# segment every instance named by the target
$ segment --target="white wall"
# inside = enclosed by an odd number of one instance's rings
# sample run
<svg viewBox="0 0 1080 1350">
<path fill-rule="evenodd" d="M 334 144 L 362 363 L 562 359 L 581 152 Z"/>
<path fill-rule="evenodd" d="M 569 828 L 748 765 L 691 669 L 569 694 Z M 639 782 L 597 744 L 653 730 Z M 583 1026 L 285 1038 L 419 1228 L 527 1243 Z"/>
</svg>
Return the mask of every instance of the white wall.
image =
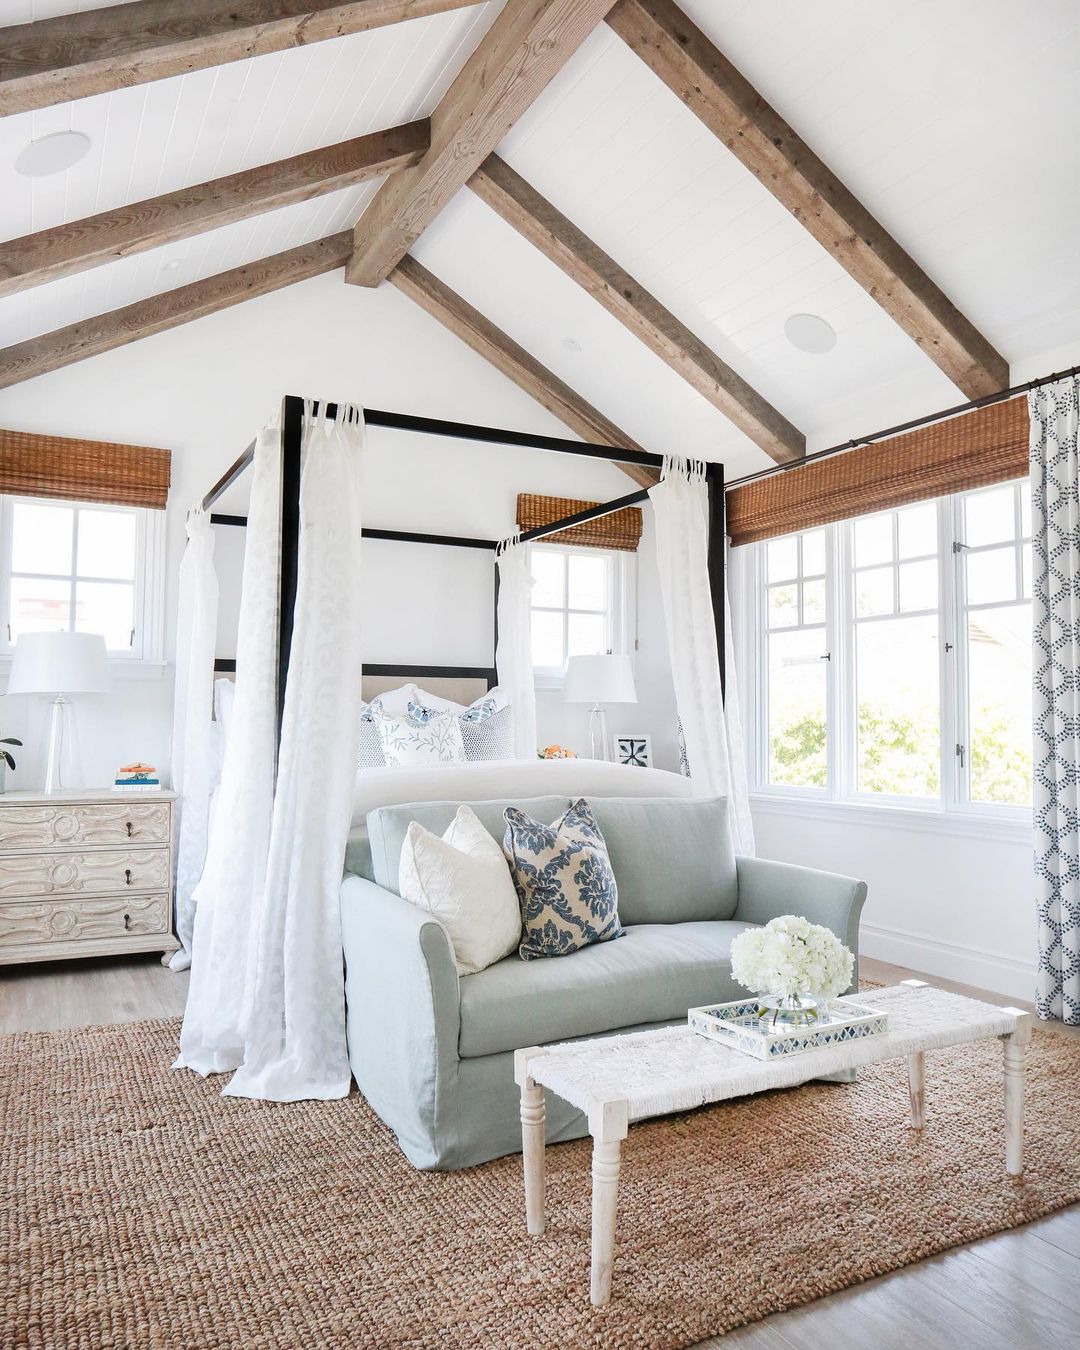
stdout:
<svg viewBox="0 0 1080 1350">
<path fill-rule="evenodd" d="M 565 436 L 564 426 L 388 284 L 375 291 L 344 285 L 340 274 L 332 273 L 0 392 L 0 425 L 18 429 L 168 447 L 173 453 L 173 482 L 167 516 L 167 657 L 172 662 L 176 574 L 183 546 L 185 513 L 236 457 L 286 392 L 354 401 L 373 407 Z M 527 490 L 603 500 L 629 490 L 629 479 L 610 464 L 534 451 L 372 430 L 366 475 L 365 522 L 388 528 L 497 537 L 513 528 L 516 493 Z M 484 664 L 491 660 L 491 558 L 483 554 L 385 543 L 366 549 L 371 645 L 368 660 Z M 117 765 L 135 756 L 168 766 L 172 689 L 171 668 L 121 682 L 113 695 L 79 701 L 79 722 L 86 784 L 107 783 Z M 657 764 L 675 768 L 674 711 L 650 535 L 639 553 L 639 706 L 609 710 L 611 729 L 652 733 Z M 0 698 L 0 734 L 18 734 L 28 743 L 8 786 L 37 787 L 43 776 L 45 700 Z M 586 710 L 541 693 L 538 712 L 540 738 L 583 747 Z M 239 575 L 239 532 L 218 528 L 223 578 Z M 236 597 L 225 587 L 219 655 L 230 655 Z"/>
<path fill-rule="evenodd" d="M 801 806 L 757 798 L 752 805 L 758 849 L 762 856 L 856 876 L 869 884 L 861 931 L 861 949 L 865 954 L 1027 1001 L 1033 1000 L 1035 973 L 1035 917 L 1031 832 L 1012 826 L 983 826 L 923 818 L 907 822 L 901 812 L 873 807 Z"/>
</svg>

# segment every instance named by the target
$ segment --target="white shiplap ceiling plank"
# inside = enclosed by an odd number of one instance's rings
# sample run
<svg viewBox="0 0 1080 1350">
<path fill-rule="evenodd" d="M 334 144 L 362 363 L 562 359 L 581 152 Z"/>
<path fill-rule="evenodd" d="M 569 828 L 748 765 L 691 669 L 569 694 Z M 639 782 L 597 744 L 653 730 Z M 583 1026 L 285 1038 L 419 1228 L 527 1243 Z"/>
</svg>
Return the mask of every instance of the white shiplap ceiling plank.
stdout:
<svg viewBox="0 0 1080 1350">
<path fill-rule="evenodd" d="M 683 7 L 999 349 L 1026 368 L 1040 351 L 1080 351 L 1080 158 L 1076 130 L 1080 123 L 1080 6 L 1073 0 L 1040 0 L 1038 10 L 1003 0 L 838 0 L 679 0 Z M 611 32 L 602 25 L 504 140 L 500 154 L 809 435 L 811 449 L 956 400 L 955 389 L 885 314 Z M 12 237 L 429 114 L 501 6 L 489 4 L 0 119 L 0 236 Z M 759 455 L 720 416 L 490 212 L 464 193 L 417 248 L 423 262 L 643 443 L 700 451 L 717 446 L 747 466 Z M 364 184 L 0 301 L 0 341 L 12 342 L 350 226 L 379 185 Z M 14 174 L 11 162 L 27 140 L 71 127 L 91 136 L 91 155 L 63 176 L 31 181 Z M 836 328 L 839 345 L 824 359 L 796 352 L 783 336 L 783 319 L 800 309 L 820 314 Z M 101 0 L 7 0 L 5 23 L 100 7 Z M 580 332 L 584 351 L 570 354 L 561 339 Z"/>
<path fill-rule="evenodd" d="M 853 386 L 871 388 L 903 376 L 922 398 L 933 399 L 945 386 L 947 402 L 957 395 L 949 382 L 840 266 L 609 29 L 594 33 L 580 55 L 589 60 L 599 97 L 590 109 L 583 106 L 586 94 L 572 62 L 501 144 L 499 153 L 802 430 L 823 426 L 821 409 L 848 400 Z M 827 359 L 797 352 L 783 337 L 784 319 L 804 310 L 821 314 L 838 329 L 838 347 Z M 572 146 L 573 174 L 563 171 L 565 148 Z M 577 135 L 583 120 L 591 127 L 587 139 Z"/>
<path fill-rule="evenodd" d="M 420 262 L 636 440 L 652 448 L 704 456 L 749 470 L 768 466 L 772 461 L 592 298 L 468 190 L 461 191 L 411 251 Z"/>
<path fill-rule="evenodd" d="M 236 171 L 428 115 L 500 8 L 495 2 L 158 81 L 0 120 L 0 235 L 15 237 Z M 257 216 L 0 300 L 0 341 L 6 346 L 345 229 L 354 223 L 382 183 L 380 179 Z M 14 172 L 13 160 L 24 143 L 38 135 L 73 127 L 91 137 L 91 154 L 65 174 L 30 181 Z"/>
<path fill-rule="evenodd" d="M 118 206 L 428 115 L 500 8 L 497 1 L 250 59 L 0 119 L 0 235 L 14 238 Z M 65 174 L 28 181 L 14 172 L 13 160 L 26 143 L 54 131 L 75 129 L 91 137 L 91 153 Z"/>
</svg>

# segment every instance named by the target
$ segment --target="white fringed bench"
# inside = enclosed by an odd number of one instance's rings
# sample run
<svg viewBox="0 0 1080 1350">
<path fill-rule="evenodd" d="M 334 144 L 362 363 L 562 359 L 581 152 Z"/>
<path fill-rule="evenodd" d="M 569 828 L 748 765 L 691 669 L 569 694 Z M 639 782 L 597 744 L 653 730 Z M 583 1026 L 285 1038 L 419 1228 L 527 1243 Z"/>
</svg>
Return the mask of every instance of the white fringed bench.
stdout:
<svg viewBox="0 0 1080 1350">
<path fill-rule="evenodd" d="M 1007 1172 L 1022 1173 L 1024 1071 L 1032 1023 L 1031 1013 L 1011 1007 L 1001 1008 L 913 981 L 850 998 L 889 1013 L 889 1031 L 874 1037 L 763 1062 L 698 1035 L 684 1026 L 516 1051 L 514 1076 L 520 1088 L 527 1228 L 531 1235 L 545 1232 L 544 1087 L 586 1113 L 593 1142 L 591 1301 L 597 1307 L 609 1302 L 614 1253 L 614 1232 L 621 1145 L 631 1122 L 763 1091 L 801 1084 L 838 1071 L 900 1057 L 908 1059 L 911 1127 L 924 1127 L 924 1058 L 926 1051 L 993 1038 L 1003 1039 Z"/>
</svg>

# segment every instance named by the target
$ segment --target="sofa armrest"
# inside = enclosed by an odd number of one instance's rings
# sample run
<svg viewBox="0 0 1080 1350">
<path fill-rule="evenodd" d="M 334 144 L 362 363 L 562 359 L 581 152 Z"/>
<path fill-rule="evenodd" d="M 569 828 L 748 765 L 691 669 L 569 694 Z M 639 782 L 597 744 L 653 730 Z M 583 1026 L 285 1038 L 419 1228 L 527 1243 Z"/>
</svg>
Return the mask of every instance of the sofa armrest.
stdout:
<svg viewBox="0 0 1080 1350">
<path fill-rule="evenodd" d="M 435 1133 L 435 1120 L 441 1090 L 456 1071 L 460 1020 L 458 974 L 447 932 L 431 915 L 368 880 L 347 874 L 341 886 L 341 924 L 346 973 L 345 981 L 349 1061 L 358 1085 L 376 1112 L 397 1132 L 404 1146 L 422 1152 Z"/>
<path fill-rule="evenodd" d="M 736 858 L 738 897 L 734 920 L 762 925 L 783 914 L 795 914 L 828 928 L 856 955 L 853 989 L 857 988 L 859 920 L 867 893 L 866 883 L 849 877 L 771 860 L 741 856 Z"/>
</svg>

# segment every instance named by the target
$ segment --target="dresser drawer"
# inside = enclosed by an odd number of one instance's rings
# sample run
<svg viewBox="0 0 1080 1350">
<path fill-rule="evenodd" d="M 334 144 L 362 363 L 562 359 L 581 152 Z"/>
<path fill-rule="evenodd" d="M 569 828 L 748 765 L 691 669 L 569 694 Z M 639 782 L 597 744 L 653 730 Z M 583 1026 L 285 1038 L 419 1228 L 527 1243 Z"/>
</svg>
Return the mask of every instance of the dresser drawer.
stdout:
<svg viewBox="0 0 1080 1350">
<path fill-rule="evenodd" d="M 168 890 L 170 882 L 170 854 L 167 848 L 149 848 L 138 850 L 103 850 L 92 852 L 61 852 L 50 854 L 12 854 L 0 857 L 0 900 L 48 896 L 134 892 L 152 890 Z"/>
<path fill-rule="evenodd" d="M 168 894 L 150 896 L 142 895 L 59 901 L 10 901 L 0 903 L 0 958 L 6 949 L 31 944 L 62 943 L 81 940 L 117 940 L 120 950 L 122 938 L 168 933 L 170 919 Z M 42 951 L 41 957 L 46 960 L 48 952 Z"/>
<path fill-rule="evenodd" d="M 11 849 L 32 849 L 88 845 L 120 844 L 129 841 L 148 844 L 167 843 L 170 837 L 170 807 L 168 802 L 117 802 L 94 804 L 0 805 L 0 851 Z"/>
</svg>

